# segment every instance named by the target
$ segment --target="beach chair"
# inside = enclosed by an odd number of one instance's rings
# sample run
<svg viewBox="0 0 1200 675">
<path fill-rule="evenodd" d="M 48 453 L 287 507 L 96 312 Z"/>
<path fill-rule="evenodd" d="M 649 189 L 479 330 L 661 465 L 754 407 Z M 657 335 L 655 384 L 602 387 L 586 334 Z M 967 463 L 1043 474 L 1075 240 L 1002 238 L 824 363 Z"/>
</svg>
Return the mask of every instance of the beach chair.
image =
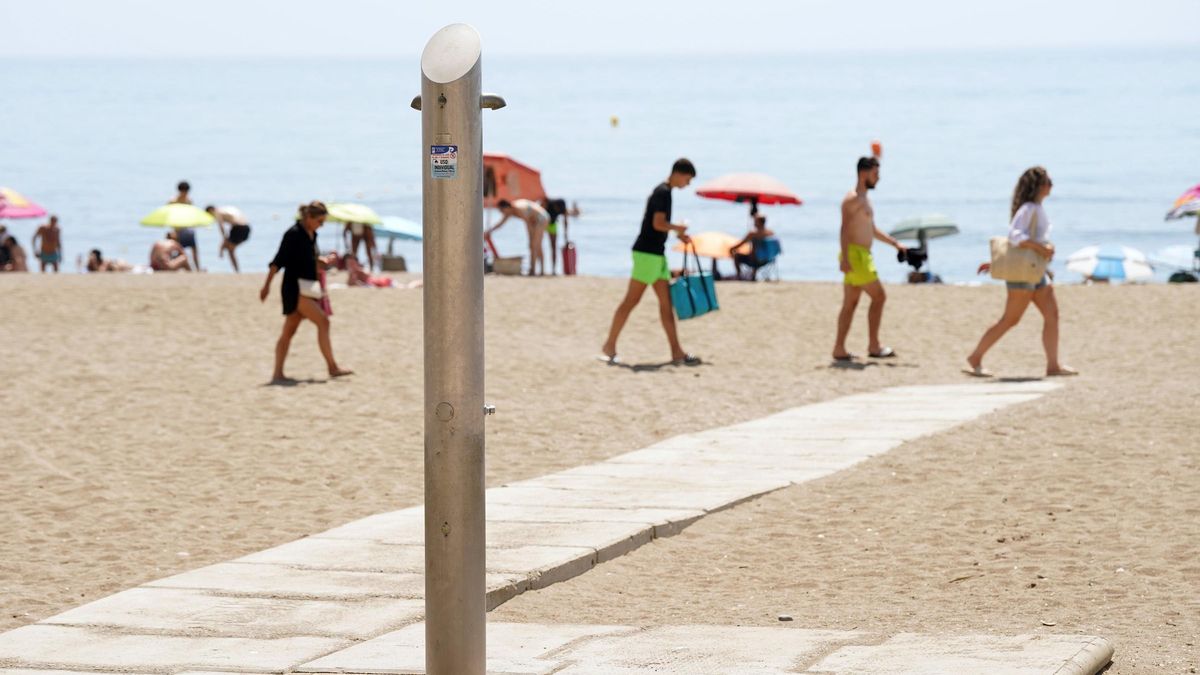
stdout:
<svg viewBox="0 0 1200 675">
<path fill-rule="evenodd" d="M 777 266 L 777 260 L 782 251 L 780 240 L 774 236 L 762 239 L 754 240 L 752 254 L 755 260 L 755 279 L 759 278 L 769 281 L 779 281 L 779 276 Z"/>
</svg>

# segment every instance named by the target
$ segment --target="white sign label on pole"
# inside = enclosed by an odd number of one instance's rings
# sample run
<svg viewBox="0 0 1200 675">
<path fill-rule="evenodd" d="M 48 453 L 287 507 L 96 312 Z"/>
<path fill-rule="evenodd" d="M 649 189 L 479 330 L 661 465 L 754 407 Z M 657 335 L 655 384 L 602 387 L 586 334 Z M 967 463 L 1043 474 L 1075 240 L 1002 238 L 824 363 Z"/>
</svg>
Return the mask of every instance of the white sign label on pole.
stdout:
<svg viewBox="0 0 1200 675">
<path fill-rule="evenodd" d="M 430 155 L 431 163 L 431 177 L 435 179 L 452 179 L 457 177 L 457 161 L 458 145 L 431 145 Z"/>
</svg>

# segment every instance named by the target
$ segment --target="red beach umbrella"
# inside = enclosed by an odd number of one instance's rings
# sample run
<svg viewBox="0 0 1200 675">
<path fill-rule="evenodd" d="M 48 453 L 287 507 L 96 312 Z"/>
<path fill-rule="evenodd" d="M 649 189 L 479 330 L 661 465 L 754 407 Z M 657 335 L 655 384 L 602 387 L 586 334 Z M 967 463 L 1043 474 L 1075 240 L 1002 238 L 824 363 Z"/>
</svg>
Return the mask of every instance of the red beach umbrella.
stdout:
<svg viewBox="0 0 1200 675">
<path fill-rule="evenodd" d="M 768 175 L 757 173 L 736 173 L 722 176 L 697 188 L 697 194 L 702 197 L 738 202 L 751 202 L 753 212 L 757 205 L 783 205 L 788 204 L 801 205 L 803 201 L 780 181 Z"/>
</svg>

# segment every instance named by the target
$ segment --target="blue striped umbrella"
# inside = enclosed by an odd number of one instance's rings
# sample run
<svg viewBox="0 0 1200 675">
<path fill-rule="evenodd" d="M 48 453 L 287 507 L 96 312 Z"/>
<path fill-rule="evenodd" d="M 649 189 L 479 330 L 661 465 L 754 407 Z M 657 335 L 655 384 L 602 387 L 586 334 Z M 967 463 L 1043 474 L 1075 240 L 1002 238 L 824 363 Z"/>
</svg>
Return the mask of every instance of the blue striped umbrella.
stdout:
<svg viewBox="0 0 1200 675">
<path fill-rule="evenodd" d="M 1116 245 L 1088 246 L 1070 255 L 1067 261 L 1067 269 L 1097 280 L 1135 280 L 1153 277 L 1153 267 L 1142 252 L 1129 247 Z"/>
</svg>

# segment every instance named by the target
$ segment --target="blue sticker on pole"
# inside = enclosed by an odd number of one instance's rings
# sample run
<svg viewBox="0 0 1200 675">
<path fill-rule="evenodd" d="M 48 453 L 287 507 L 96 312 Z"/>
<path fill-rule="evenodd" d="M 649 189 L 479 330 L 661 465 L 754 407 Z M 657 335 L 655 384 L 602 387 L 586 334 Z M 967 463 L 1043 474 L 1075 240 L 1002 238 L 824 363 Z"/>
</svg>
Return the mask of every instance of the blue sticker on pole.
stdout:
<svg viewBox="0 0 1200 675">
<path fill-rule="evenodd" d="M 457 170 L 457 145 L 431 145 L 430 155 L 431 163 L 431 177 L 435 179 L 451 179 L 456 178 Z"/>
</svg>

